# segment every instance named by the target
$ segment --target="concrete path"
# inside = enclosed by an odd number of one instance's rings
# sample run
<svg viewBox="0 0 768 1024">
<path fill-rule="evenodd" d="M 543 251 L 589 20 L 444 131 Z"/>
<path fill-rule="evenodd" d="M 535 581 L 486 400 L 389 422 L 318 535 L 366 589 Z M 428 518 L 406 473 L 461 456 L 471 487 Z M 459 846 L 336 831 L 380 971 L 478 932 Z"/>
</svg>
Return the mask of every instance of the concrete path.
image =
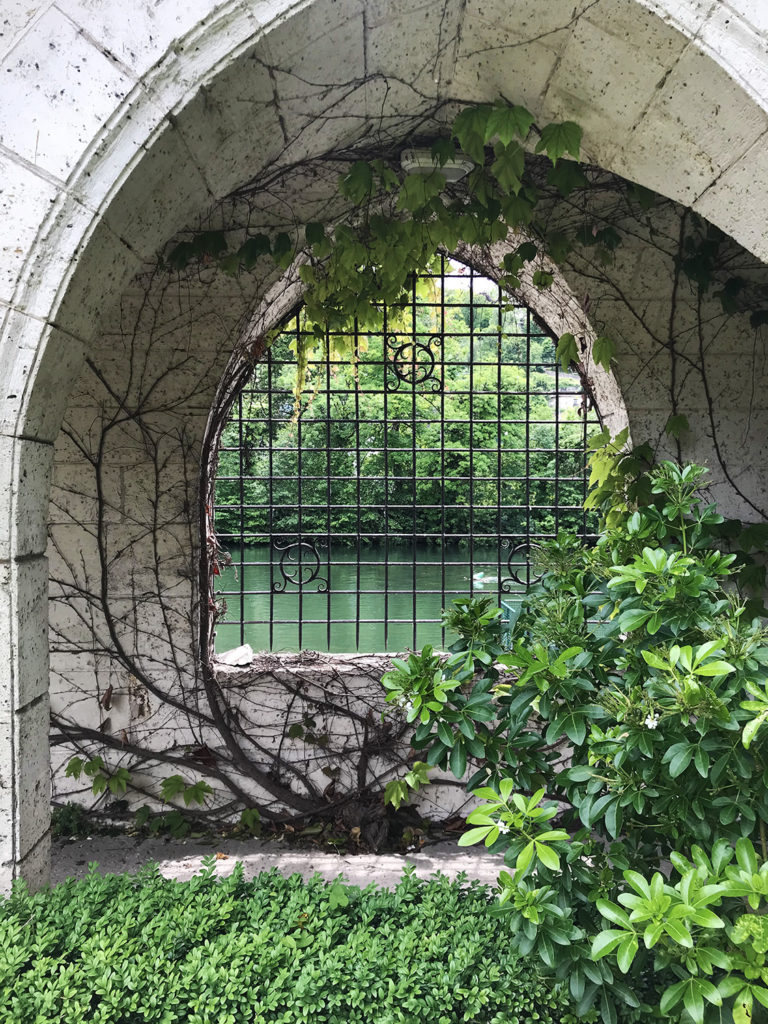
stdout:
<svg viewBox="0 0 768 1024">
<path fill-rule="evenodd" d="M 374 882 L 384 887 L 397 884 L 405 865 L 414 865 L 418 876 L 426 878 L 437 870 L 453 878 L 462 870 L 471 878 L 494 886 L 503 862 L 501 858 L 488 855 L 482 848 L 460 849 L 453 840 L 425 847 L 422 851 L 405 854 L 351 854 L 291 848 L 275 841 L 223 839 L 217 841 L 197 839 L 177 840 L 152 839 L 139 841 L 131 837 L 96 837 L 92 839 L 56 840 L 52 852 L 52 885 L 70 877 L 82 877 L 87 873 L 89 863 L 96 861 L 100 873 L 136 872 L 144 863 L 157 862 L 164 877 L 185 880 L 200 871 L 203 856 L 214 854 L 218 857 L 217 870 L 220 875 L 230 874 L 238 860 L 242 861 L 248 878 L 275 867 L 286 875 L 299 873 L 306 878 L 318 873 L 328 880 L 342 874 L 350 884 L 365 885 Z"/>
</svg>

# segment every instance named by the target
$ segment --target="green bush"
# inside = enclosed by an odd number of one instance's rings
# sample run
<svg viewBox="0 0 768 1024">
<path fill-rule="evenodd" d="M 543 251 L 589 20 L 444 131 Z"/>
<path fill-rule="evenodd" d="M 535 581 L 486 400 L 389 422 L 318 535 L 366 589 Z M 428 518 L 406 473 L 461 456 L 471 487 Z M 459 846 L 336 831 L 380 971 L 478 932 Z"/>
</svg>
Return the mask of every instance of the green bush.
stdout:
<svg viewBox="0 0 768 1024">
<path fill-rule="evenodd" d="M 578 1015 L 598 1011 L 604 1024 L 665 1018 L 683 1024 L 750 1023 L 768 1018 L 768 917 L 768 627 L 762 606 L 741 597 L 740 586 L 763 578 L 748 551 L 763 545 L 766 526 L 728 523 L 701 492 L 707 470 L 664 462 L 645 473 L 634 455 L 608 450 L 592 458 L 594 490 L 588 504 L 602 505 L 606 525 L 593 548 L 565 534 L 541 546 L 537 555 L 541 577 L 506 626 L 489 598 L 456 602 L 444 621 L 459 636 L 447 659 L 428 648 L 394 664 L 383 680 L 387 701 L 403 709 L 414 730 L 410 741 L 422 760 L 402 783 L 425 785 L 427 766 L 447 769 L 460 778 L 470 769 L 468 787 L 479 800 L 459 845 L 482 843 L 505 858 L 499 881 L 514 946 L 520 955 L 537 955 L 556 983 L 567 984 Z M 394 782 L 385 797 L 401 803 L 406 791 Z"/>
<path fill-rule="evenodd" d="M 569 1020 L 564 1004 L 540 978 L 533 963 L 511 951 L 506 920 L 488 913 L 492 897 L 478 882 L 467 885 L 438 876 L 425 883 L 407 872 L 394 891 L 289 877 L 273 871 L 245 883 L 240 865 L 228 879 L 217 880 L 212 857 L 201 874 L 185 884 L 163 880 L 155 865 L 135 877 L 91 875 L 32 896 L 20 885 L 0 903 L 0 1020 L 23 1024 L 145 1024 L 242 1024 L 395 1022 L 518 1024 Z"/>
</svg>

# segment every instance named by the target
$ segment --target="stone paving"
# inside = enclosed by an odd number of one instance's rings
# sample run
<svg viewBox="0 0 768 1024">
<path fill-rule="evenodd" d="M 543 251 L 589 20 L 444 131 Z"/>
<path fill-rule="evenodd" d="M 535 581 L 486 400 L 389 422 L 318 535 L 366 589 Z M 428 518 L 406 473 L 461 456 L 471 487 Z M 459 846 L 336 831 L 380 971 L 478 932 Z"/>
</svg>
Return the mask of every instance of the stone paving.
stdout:
<svg viewBox="0 0 768 1024">
<path fill-rule="evenodd" d="M 405 866 L 414 865 L 417 875 L 426 878 L 437 870 L 453 878 L 463 870 L 468 876 L 493 886 L 503 863 L 500 857 L 492 857 L 481 850 L 459 848 L 454 841 L 444 841 L 407 854 L 352 854 L 292 848 L 273 841 L 225 839 L 216 840 L 202 839 L 172 840 L 154 839 L 139 841 L 131 837 L 97 837 L 92 839 L 60 840 L 54 842 L 52 852 L 52 885 L 71 877 L 84 877 L 90 863 L 97 862 L 100 873 L 136 872 L 142 865 L 156 861 L 164 877 L 185 880 L 199 872 L 204 856 L 214 854 L 218 857 L 217 870 L 220 875 L 230 874 L 238 860 L 243 862 L 246 877 L 250 878 L 262 871 L 277 868 L 286 875 L 299 873 L 306 878 L 318 873 L 328 880 L 342 874 L 350 884 L 366 885 L 374 882 L 383 886 L 396 885 Z"/>
</svg>

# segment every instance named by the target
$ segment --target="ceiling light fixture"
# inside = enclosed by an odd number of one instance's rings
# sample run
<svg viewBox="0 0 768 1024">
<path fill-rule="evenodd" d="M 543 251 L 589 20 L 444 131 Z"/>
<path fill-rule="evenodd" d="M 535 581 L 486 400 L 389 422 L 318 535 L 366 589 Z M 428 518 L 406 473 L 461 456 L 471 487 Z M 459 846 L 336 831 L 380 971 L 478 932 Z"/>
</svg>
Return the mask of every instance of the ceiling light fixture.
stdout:
<svg viewBox="0 0 768 1024">
<path fill-rule="evenodd" d="M 401 167 L 406 174 L 416 173 L 428 175 L 437 170 L 445 177 L 447 183 L 452 184 L 462 179 L 474 168 L 475 164 L 470 158 L 459 152 L 455 159 L 447 161 L 444 165 L 440 166 L 439 161 L 434 157 L 429 149 L 416 149 L 410 148 L 403 151 L 400 158 Z"/>
</svg>

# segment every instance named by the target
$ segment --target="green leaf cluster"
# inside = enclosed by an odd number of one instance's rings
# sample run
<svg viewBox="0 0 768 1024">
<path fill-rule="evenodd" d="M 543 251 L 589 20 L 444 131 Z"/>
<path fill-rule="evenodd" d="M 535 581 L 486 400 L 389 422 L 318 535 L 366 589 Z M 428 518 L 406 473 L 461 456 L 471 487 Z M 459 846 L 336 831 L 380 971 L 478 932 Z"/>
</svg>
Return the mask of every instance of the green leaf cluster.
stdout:
<svg viewBox="0 0 768 1024">
<path fill-rule="evenodd" d="M 700 1024 L 721 1005 L 739 1021 L 762 1001 L 768 933 L 755 918 L 768 878 L 768 864 L 759 864 L 752 843 L 760 844 L 762 862 L 768 860 L 768 630 L 762 618 L 751 615 L 737 588 L 741 569 L 751 557 L 743 548 L 727 549 L 743 535 L 758 547 L 765 541 L 759 529 L 735 529 L 704 496 L 705 469 L 666 462 L 651 467 L 619 438 L 606 447 L 595 445 L 592 470 L 606 524 L 594 547 L 564 534 L 536 551 L 540 581 L 530 588 L 501 645 L 500 618 L 486 602 L 464 602 L 460 615 L 448 613 L 460 636 L 440 668 L 462 682 L 419 723 L 411 741 L 430 765 L 454 772 L 465 767 L 478 807 L 470 813 L 462 845 L 483 842 L 508 865 L 499 878 L 500 911 L 508 917 L 517 950 L 537 956 L 571 995 L 577 1016 L 596 1011 L 606 1021 L 651 1019 L 657 1012 L 682 1022 Z M 669 883 L 659 866 L 670 861 L 682 869 L 679 886 Z M 741 874 L 720 877 L 734 854 Z M 453 757 L 456 742 L 467 744 L 466 764 Z M 704 869 L 707 849 L 713 851 L 711 878 Z M 398 684 L 407 692 L 407 674 L 402 671 Z"/>
<path fill-rule="evenodd" d="M 654 968 L 670 981 L 660 996 L 659 1008 L 662 1014 L 676 1018 L 682 1015 L 695 1024 L 704 1024 L 707 1017 L 721 1018 L 706 1007 L 728 1007 L 734 1024 L 749 1024 L 768 1003 L 768 968 L 765 963 L 768 941 L 764 903 L 768 894 L 768 861 L 759 862 L 753 843 L 742 837 L 733 846 L 720 839 L 714 844 L 710 857 L 698 845 L 692 848 L 690 860 L 676 851 L 670 856 L 680 879 L 673 885 L 658 870 L 648 879 L 633 870 L 624 871 L 625 888 L 618 894 L 618 903 L 598 899 L 597 910 L 612 927 L 601 930 L 592 941 L 591 953 L 595 960 L 614 957 L 621 973 L 627 974 L 641 951 L 654 949 Z"/>
<path fill-rule="evenodd" d="M 261 232 L 248 237 L 232 250 L 226 232 L 205 231 L 177 244 L 165 259 L 170 270 L 181 271 L 194 264 L 217 266 L 230 275 L 252 270 L 263 257 L 284 268 L 300 255 L 299 275 L 305 286 L 305 309 L 310 330 L 298 342 L 298 395 L 302 392 L 308 359 L 316 347 L 330 344 L 336 353 L 353 360 L 354 354 L 333 332 L 350 329 L 356 323 L 361 330 L 380 330 L 386 316 L 395 318 L 407 305 L 407 291 L 414 274 L 427 273 L 439 251 L 453 251 L 459 241 L 479 245 L 503 241 L 511 231 L 525 229 L 531 238 L 505 257 L 501 285 L 517 288 L 524 265 L 534 261 L 533 284 L 540 289 L 550 288 L 554 279 L 552 263 L 562 261 L 580 240 L 579 233 L 550 232 L 546 215 L 536 213 L 542 192 L 527 169 L 524 145 L 531 135 L 538 136 L 534 149 L 551 163 L 548 182 L 562 198 L 589 186 L 589 178 L 578 162 L 582 131 L 573 121 L 535 126 L 533 115 L 524 108 L 502 102 L 467 106 L 458 113 L 446 136 L 435 140 L 431 149 L 434 166 L 431 172 L 401 175 L 385 159 L 355 160 L 339 181 L 339 193 L 351 203 L 354 211 L 346 221 L 333 225 L 308 223 L 301 236 L 282 232 L 271 238 Z M 460 152 L 472 158 L 476 165 L 467 177 L 466 192 L 459 195 L 448 184 L 442 168 Z M 620 241 L 615 229 L 605 227 L 585 235 L 586 244 L 612 250 Z"/>
<path fill-rule="evenodd" d="M 340 878 L 330 883 L 270 872 L 246 883 L 240 866 L 226 879 L 215 877 L 215 858 L 205 858 L 203 871 L 188 883 L 167 882 L 152 865 L 137 876 L 101 876 L 94 871 L 83 881 L 70 880 L 54 889 L 31 896 L 20 883 L 0 905 L 0 1019 L 20 1024 L 126 1024 L 131 1020 L 147 1024 L 278 1024 L 304 1024 L 308 1021 L 347 1024 L 350 1020 L 408 1024 L 419 1019 L 449 1024 L 500 1024 L 511 1021 L 557 1024 L 565 1018 L 567 1003 L 540 978 L 536 964 L 509 948 L 506 923 L 488 914 L 490 892 L 476 883 L 436 876 L 426 883 L 407 873 L 393 891 L 348 885 Z"/>
</svg>

